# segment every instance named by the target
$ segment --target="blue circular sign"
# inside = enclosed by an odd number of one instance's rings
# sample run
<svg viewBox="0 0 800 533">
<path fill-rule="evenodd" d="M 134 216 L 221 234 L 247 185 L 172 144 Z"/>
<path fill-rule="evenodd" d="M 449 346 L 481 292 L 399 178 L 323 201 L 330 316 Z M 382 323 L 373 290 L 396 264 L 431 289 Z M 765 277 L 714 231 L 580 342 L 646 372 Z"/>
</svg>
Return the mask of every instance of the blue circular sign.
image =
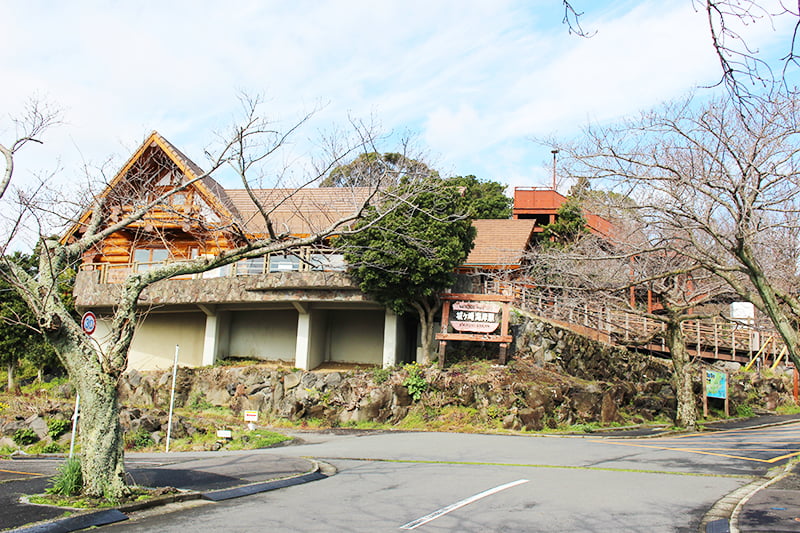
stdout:
<svg viewBox="0 0 800 533">
<path fill-rule="evenodd" d="M 81 323 L 82 328 L 84 332 L 90 335 L 95 331 L 96 327 L 96 316 L 93 312 L 89 311 L 82 316 Z"/>
</svg>

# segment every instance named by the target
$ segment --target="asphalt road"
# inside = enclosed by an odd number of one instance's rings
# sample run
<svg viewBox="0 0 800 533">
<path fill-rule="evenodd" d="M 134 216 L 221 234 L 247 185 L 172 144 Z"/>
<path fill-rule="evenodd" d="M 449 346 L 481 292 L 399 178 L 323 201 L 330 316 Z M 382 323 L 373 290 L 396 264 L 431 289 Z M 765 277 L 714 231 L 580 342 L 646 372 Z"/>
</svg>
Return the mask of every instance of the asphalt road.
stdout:
<svg viewBox="0 0 800 533">
<path fill-rule="evenodd" d="M 131 483 L 146 486 L 172 486 L 187 490 L 210 491 L 235 487 L 308 472 L 314 465 L 308 460 L 298 457 L 285 457 L 274 454 L 262 455 L 237 452 L 216 452 L 212 453 L 132 454 L 126 455 L 126 470 Z M 19 503 L 21 495 L 42 493 L 49 484 L 49 479 L 64 460 L 60 458 L 21 458 L 0 461 L 0 530 L 22 526 L 34 522 L 56 518 L 68 513 L 63 509 Z"/>
<path fill-rule="evenodd" d="M 767 430 L 733 431 L 645 440 L 481 435 L 432 433 L 385 433 L 362 436 L 305 434 L 308 444 L 256 452 L 255 457 L 272 455 L 312 456 L 335 465 L 340 473 L 328 479 L 241 499 L 192 507 L 187 510 L 163 509 L 159 514 L 133 515 L 129 521 L 104 528 L 111 531 L 318 531 L 600 531 L 697 531 L 702 515 L 720 498 L 800 452 L 800 423 Z"/>
</svg>

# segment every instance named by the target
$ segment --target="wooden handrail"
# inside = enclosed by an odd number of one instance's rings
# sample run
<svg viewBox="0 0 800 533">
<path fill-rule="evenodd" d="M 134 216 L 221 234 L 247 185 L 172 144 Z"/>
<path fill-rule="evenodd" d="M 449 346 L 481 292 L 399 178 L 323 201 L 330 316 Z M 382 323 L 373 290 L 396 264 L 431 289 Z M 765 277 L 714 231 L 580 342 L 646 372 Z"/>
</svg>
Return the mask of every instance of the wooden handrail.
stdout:
<svg viewBox="0 0 800 533">
<path fill-rule="evenodd" d="M 486 292 L 506 293 L 514 295 L 516 304 L 542 317 L 558 320 L 582 328 L 588 328 L 608 334 L 608 338 L 622 340 L 616 344 L 625 344 L 636 338 L 651 338 L 660 340 L 662 350 L 666 350 L 664 339 L 665 325 L 661 322 L 623 310 L 604 305 L 592 306 L 588 301 L 568 302 L 556 295 L 544 295 L 533 287 L 512 283 L 488 282 L 485 288 Z M 692 343 L 697 354 L 707 358 L 724 359 L 741 358 L 757 350 L 758 354 L 752 357 L 747 369 L 758 355 L 772 354 L 778 362 L 783 356 L 775 356 L 779 342 L 774 328 L 747 326 L 735 321 L 712 319 L 684 321 L 681 325 L 688 342 Z"/>
</svg>

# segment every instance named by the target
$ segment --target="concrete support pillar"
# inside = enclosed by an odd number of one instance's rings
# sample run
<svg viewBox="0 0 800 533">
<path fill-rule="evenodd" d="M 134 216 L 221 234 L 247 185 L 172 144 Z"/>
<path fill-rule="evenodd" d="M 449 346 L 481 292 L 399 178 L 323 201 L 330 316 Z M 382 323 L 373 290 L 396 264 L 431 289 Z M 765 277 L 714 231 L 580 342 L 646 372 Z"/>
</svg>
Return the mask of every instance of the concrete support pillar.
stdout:
<svg viewBox="0 0 800 533">
<path fill-rule="evenodd" d="M 294 305 L 298 310 L 298 318 L 295 361 L 295 366 L 300 369 L 305 370 L 310 370 L 311 344 L 311 314 L 306 306 Z"/>
<path fill-rule="evenodd" d="M 205 307 L 200 307 L 206 314 L 202 359 L 202 366 L 209 366 L 215 363 L 218 350 L 220 333 L 220 317 L 211 308 Z"/>
<path fill-rule="evenodd" d="M 397 314 L 387 308 L 385 312 L 384 324 L 383 349 L 382 366 L 385 368 L 398 365 L 398 318 Z"/>
</svg>

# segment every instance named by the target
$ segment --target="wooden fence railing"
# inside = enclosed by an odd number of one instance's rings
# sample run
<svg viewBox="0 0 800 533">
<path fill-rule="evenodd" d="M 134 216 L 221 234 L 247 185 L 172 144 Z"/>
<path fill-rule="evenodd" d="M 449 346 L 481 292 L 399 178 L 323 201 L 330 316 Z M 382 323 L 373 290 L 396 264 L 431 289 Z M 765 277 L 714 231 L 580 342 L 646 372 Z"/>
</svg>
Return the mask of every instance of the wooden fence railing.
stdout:
<svg viewBox="0 0 800 533">
<path fill-rule="evenodd" d="M 667 351 L 664 341 L 665 324 L 658 320 L 611 307 L 598 302 L 578 301 L 545 294 L 540 291 L 523 285 L 489 281 L 484 288 L 489 293 L 511 293 L 517 305 L 535 315 L 604 334 L 603 338 L 614 344 L 627 345 L 639 344 L 653 350 Z M 710 319 L 683 321 L 682 328 L 688 348 L 700 357 L 727 360 L 748 361 L 761 356 L 762 362 L 777 361 L 784 347 L 773 327 L 762 324 L 752 324 L 715 317 Z"/>
</svg>

